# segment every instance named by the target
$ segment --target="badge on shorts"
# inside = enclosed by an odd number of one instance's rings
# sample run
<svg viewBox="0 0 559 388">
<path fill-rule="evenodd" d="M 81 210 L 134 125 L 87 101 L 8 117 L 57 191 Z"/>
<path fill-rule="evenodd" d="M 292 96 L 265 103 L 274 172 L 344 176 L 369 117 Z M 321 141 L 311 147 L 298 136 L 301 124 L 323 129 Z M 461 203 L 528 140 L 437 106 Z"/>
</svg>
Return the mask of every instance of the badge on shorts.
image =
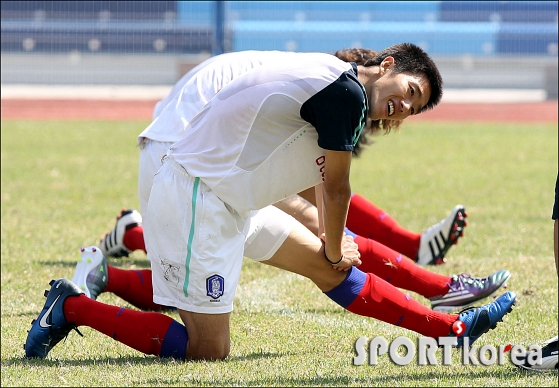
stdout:
<svg viewBox="0 0 559 388">
<path fill-rule="evenodd" d="M 214 299 L 217 299 L 223 295 L 224 291 L 224 278 L 221 276 L 216 274 L 206 279 L 206 283 L 207 295 Z"/>
</svg>

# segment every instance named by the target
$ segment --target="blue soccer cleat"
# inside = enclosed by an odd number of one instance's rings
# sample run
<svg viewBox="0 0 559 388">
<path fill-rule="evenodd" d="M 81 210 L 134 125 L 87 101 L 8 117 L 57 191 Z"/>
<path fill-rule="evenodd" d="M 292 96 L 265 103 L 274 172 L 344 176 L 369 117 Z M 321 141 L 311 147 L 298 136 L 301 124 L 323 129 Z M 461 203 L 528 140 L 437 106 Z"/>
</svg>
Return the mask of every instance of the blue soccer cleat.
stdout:
<svg viewBox="0 0 559 388">
<path fill-rule="evenodd" d="M 457 335 L 458 347 L 463 347 L 466 338 L 467 346 L 471 345 L 483 334 L 496 327 L 498 322 L 501 321 L 506 314 L 512 311 L 512 306 L 515 304 L 516 296 L 515 292 L 506 292 L 493 302 L 482 306 L 468 309 L 461 312 L 457 320 L 453 325 L 454 332 L 450 334 Z"/>
<path fill-rule="evenodd" d="M 32 321 L 32 326 L 28 333 L 27 339 L 24 347 L 26 358 L 45 358 L 51 349 L 59 342 L 68 335 L 73 328 L 82 336 L 74 323 L 67 322 L 63 310 L 63 306 L 67 297 L 72 296 L 78 296 L 83 293 L 77 286 L 67 279 L 60 279 L 50 281 L 51 289 L 44 292 L 47 299 L 43 308 L 37 319 Z"/>
</svg>

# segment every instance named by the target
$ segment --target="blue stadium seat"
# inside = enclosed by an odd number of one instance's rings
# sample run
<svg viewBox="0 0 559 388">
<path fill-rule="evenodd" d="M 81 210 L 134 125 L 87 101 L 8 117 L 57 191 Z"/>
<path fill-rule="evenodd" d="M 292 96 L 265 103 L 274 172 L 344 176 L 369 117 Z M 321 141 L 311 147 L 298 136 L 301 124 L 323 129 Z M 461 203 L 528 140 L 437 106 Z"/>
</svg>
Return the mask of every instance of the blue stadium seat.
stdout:
<svg viewBox="0 0 559 388">
<path fill-rule="evenodd" d="M 442 1 L 440 5 L 440 20 L 452 22 L 486 22 L 491 21 L 495 22 L 534 23 L 540 22 L 545 23 L 557 23 L 558 1 Z"/>
<path fill-rule="evenodd" d="M 214 19 L 214 3 L 211 1 L 179 1 L 177 5 L 177 22 L 181 24 L 202 25 L 213 25 Z"/>
<path fill-rule="evenodd" d="M 2 15 L 2 19 L 33 19 L 40 15 L 40 17 L 46 20 L 66 20 L 70 21 L 99 19 L 100 17 L 105 18 L 121 20 L 162 20 L 169 17 L 169 13 L 177 13 L 177 1 L 5 1 L 3 0 L 0 5 Z"/>
<path fill-rule="evenodd" d="M 303 23 L 289 22 L 271 22 L 239 21 L 233 24 L 233 51 L 253 49 L 283 50 L 307 52 L 315 51 L 324 52 L 333 52 L 339 49 L 359 46 L 379 50 L 396 43 L 407 42 L 418 44 L 432 54 L 457 54 L 466 53 L 484 55 L 493 54 L 496 47 L 496 39 L 498 28 L 494 23 L 432 23 L 404 22 L 396 24 L 391 22 L 363 23 L 335 22 L 307 22 Z"/>
<path fill-rule="evenodd" d="M 227 10 L 234 21 L 263 21 L 267 20 L 278 21 L 356 21 L 434 21 L 438 19 L 439 1 L 419 1 L 413 2 L 399 1 L 381 2 L 369 1 L 365 2 L 359 1 L 328 1 L 324 2 L 310 1 L 234 1 L 227 4 Z"/>
<path fill-rule="evenodd" d="M 557 55 L 557 1 L 551 1 L 325 1 L 231 1 L 225 3 L 226 19 L 230 28 L 230 45 L 227 50 L 238 51 L 247 49 L 332 52 L 341 48 L 360 46 L 378 49 L 400 42 L 413 42 L 425 48 L 429 53 L 439 55 L 493 55 L 503 53 Z M 6 51 L 26 51 L 61 52 L 74 50 L 87 51 L 135 53 L 151 52 L 190 53 L 212 50 L 215 2 L 211 1 L 1 1 L 1 50 Z"/>
<path fill-rule="evenodd" d="M 497 48 L 496 52 L 500 54 L 534 54 L 553 55 L 557 56 L 558 38 L 558 26 L 554 23 L 507 23 L 501 25 L 500 29 L 497 35 Z"/>
</svg>

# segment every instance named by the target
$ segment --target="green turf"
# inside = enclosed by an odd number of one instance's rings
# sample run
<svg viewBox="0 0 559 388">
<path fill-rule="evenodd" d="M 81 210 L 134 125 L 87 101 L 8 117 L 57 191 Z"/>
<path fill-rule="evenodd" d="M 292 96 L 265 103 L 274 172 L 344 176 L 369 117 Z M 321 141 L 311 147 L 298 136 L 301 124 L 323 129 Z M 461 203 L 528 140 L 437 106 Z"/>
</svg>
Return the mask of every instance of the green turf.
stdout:
<svg viewBox="0 0 559 388">
<path fill-rule="evenodd" d="M 144 355 L 86 327 L 81 329 L 84 339 L 73 332 L 43 360 L 25 360 L 22 346 L 32 319 L 36 318 L 44 303 L 43 291 L 51 278 L 72 277 L 80 247 L 96 244 L 101 236 L 113 227 L 115 217 L 122 207 L 138 207 L 136 178 L 138 151 L 135 138 L 148 122 L 3 121 L 1 131 L 1 330 L 2 386 L 301 386 L 306 385 L 389 386 L 558 386 L 557 373 L 532 373 L 517 370 L 511 363 L 503 366 L 461 366 L 458 351 L 454 351 L 452 366 L 396 366 L 384 357 L 377 366 L 352 366 L 353 345 L 358 336 L 394 338 L 402 334 L 416 340 L 416 333 L 346 312 L 332 302 L 306 279 L 246 260 L 240 282 L 232 318 L 232 350 L 229 358 L 222 362 L 177 362 Z M 482 277 L 502 268 L 512 271 L 509 288 L 518 294 L 517 306 L 496 329 L 481 337 L 475 345 L 536 344 L 557 334 L 557 279 L 553 259 L 553 223 L 551 216 L 557 167 L 557 124 L 411 123 L 406 124 L 401 132 L 375 138 L 375 142 L 352 166 L 352 189 L 373 201 L 407 228 L 419 232 L 446 216 L 456 203 L 465 204 L 469 217 L 464 239 L 448 253 L 449 263 L 431 270 L 445 274 L 468 272 Z M 148 268 L 144 255 L 138 251 L 125 260 L 110 259 L 110 264 L 124 268 Z M 123 301 L 108 293 L 98 299 L 109 304 L 126 305 Z M 411 294 L 424 304 L 427 299 Z"/>
</svg>

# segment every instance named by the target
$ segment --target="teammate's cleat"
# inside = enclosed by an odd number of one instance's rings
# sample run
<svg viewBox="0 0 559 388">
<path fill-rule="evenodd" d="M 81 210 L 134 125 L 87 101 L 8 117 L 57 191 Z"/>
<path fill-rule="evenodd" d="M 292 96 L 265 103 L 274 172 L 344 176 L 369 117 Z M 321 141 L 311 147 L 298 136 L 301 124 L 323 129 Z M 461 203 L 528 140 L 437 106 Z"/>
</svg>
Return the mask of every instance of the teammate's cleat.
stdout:
<svg viewBox="0 0 559 388">
<path fill-rule="evenodd" d="M 32 326 L 28 333 L 24 349 L 27 358 L 45 358 L 51 349 L 59 342 L 68 335 L 73 328 L 82 336 L 74 323 L 67 322 L 63 311 L 63 306 L 67 297 L 72 296 L 78 296 L 83 293 L 75 284 L 66 279 L 59 279 L 50 281 L 51 288 L 50 291 L 45 291 L 46 302 L 40 314 L 37 319 L 32 321 Z"/>
<path fill-rule="evenodd" d="M 463 347 L 466 338 L 467 346 L 471 345 L 483 334 L 496 327 L 498 322 L 502 320 L 505 315 L 511 311 L 516 299 L 516 294 L 513 292 L 506 292 L 491 303 L 479 307 L 475 307 L 462 311 L 457 320 L 453 325 L 453 329 L 450 334 L 458 337 L 458 347 Z"/>
<path fill-rule="evenodd" d="M 525 357 L 517 356 L 518 360 L 524 359 L 524 362 L 518 366 L 525 369 L 535 371 L 544 371 L 559 370 L 559 363 L 558 338 L 557 336 L 547 341 L 543 344 L 542 351 L 541 365 L 537 364 L 531 365 L 528 361 L 528 356 L 530 352 L 525 353 L 524 356 Z"/>
<path fill-rule="evenodd" d="M 95 300 L 104 290 L 108 283 L 108 272 L 106 259 L 99 248 L 93 246 L 85 248 L 81 248 L 81 252 L 72 281 L 75 284 L 89 297 Z"/>
<path fill-rule="evenodd" d="M 124 245 L 123 241 L 125 232 L 134 227 L 142 225 L 142 218 L 139 212 L 133 209 L 123 209 L 117 219 L 115 228 L 102 239 L 100 243 L 100 247 L 102 252 L 105 257 L 116 257 L 114 258 L 128 256 L 131 251 Z"/>
<path fill-rule="evenodd" d="M 466 308 L 479 301 L 496 293 L 498 289 L 502 286 L 506 287 L 506 282 L 511 276 L 510 272 L 506 270 L 500 270 L 485 278 L 475 278 L 466 273 L 458 275 L 453 275 L 449 286 L 449 290 L 445 295 L 436 297 L 430 299 L 432 309 L 436 311 L 440 311 L 444 312 Z"/>
<path fill-rule="evenodd" d="M 417 264 L 422 265 L 435 265 L 442 264 L 446 261 L 444 257 L 452 245 L 457 244 L 459 238 L 463 236 L 464 229 L 467 224 L 466 217 L 468 216 L 463 205 L 457 205 L 450 214 L 450 215 L 438 223 L 430 227 L 421 234 L 420 245 L 416 260 Z"/>
</svg>

